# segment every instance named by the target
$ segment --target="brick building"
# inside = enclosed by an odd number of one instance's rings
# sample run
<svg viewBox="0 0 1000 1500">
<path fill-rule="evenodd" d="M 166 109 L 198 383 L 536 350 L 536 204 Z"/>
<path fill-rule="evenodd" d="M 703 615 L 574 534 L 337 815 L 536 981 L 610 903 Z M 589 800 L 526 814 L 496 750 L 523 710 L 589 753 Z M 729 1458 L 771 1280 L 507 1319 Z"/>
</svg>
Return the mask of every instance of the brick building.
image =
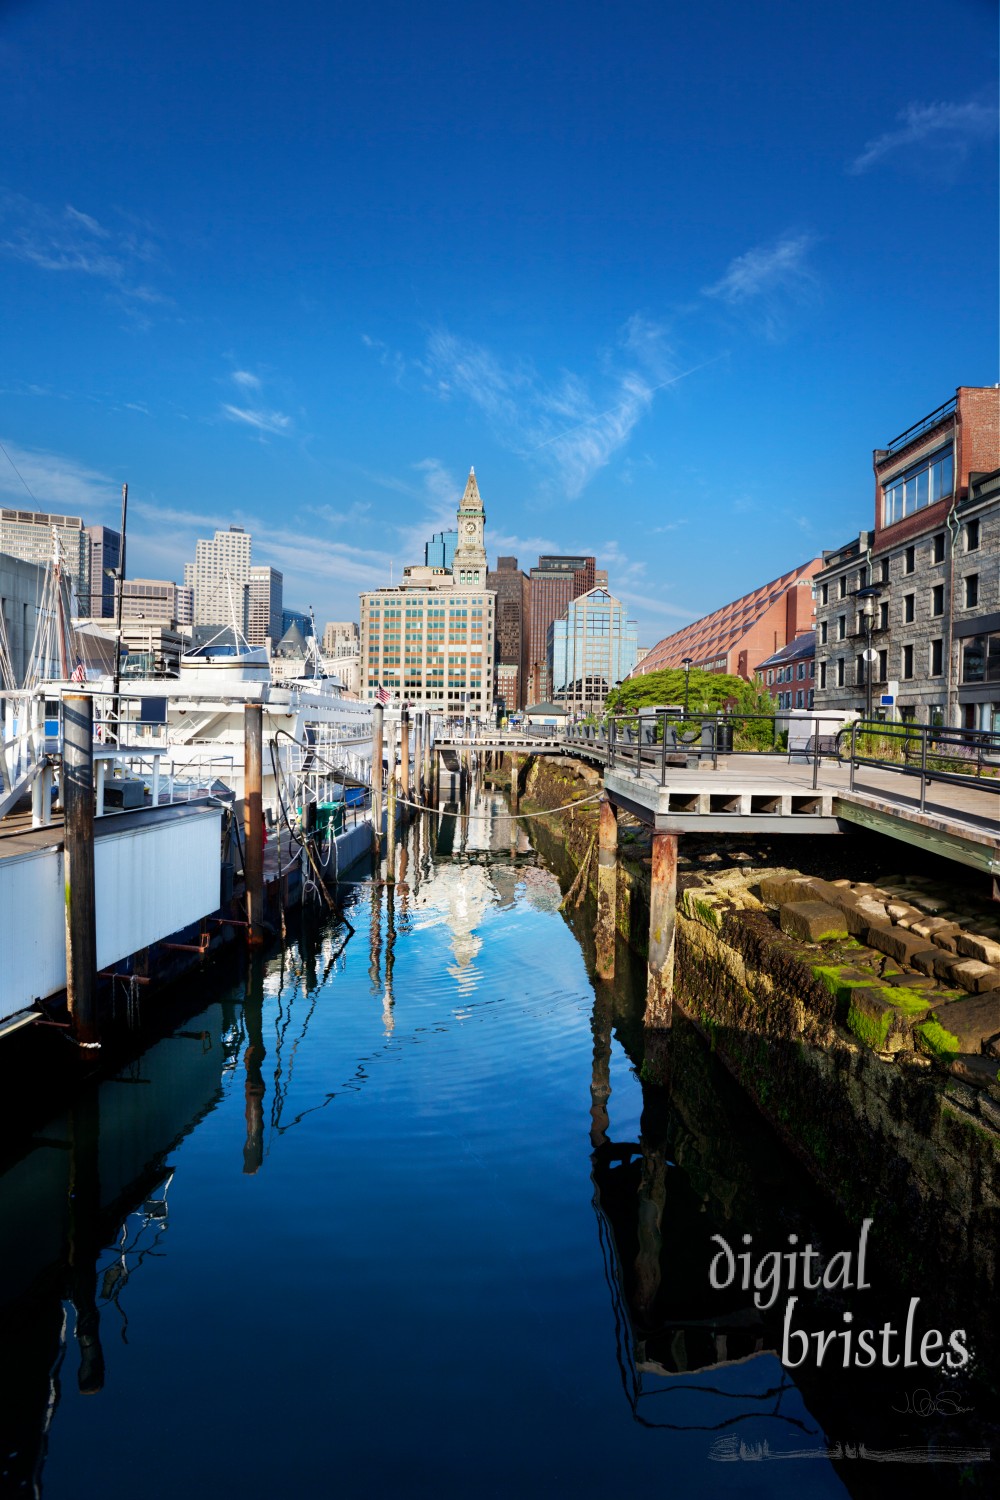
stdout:
<svg viewBox="0 0 1000 1500">
<path fill-rule="evenodd" d="M 1000 465 L 1000 391 L 995 387 L 959 387 L 954 397 L 874 452 L 874 527 L 825 557 L 817 578 L 817 707 L 866 709 L 869 672 L 873 707 L 893 686 L 898 716 L 928 723 L 989 727 L 1000 712 L 1000 689 L 994 692 L 989 679 L 990 638 L 1000 621 L 1000 490 L 992 478 Z"/>
<path fill-rule="evenodd" d="M 757 665 L 755 674 L 760 677 L 774 702 L 776 711 L 795 709 L 812 709 L 814 701 L 815 675 L 815 631 L 811 630 L 797 636 L 778 651 Z"/>
<path fill-rule="evenodd" d="M 816 557 L 767 584 L 718 609 L 658 642 L 635 668 L 632 677 L 682 665 L 689 658 L 692 665 L 711 672 L 736 675 L 751 681 L 758 663 L 813 627 L 812 579 L 823 563 Z"/>
<path fill-rule="evenodd" d="M 524 707 L 528 674 L 528 631 L 530 620 L 530 584 L 527 575 L 519 568 L 516 557 L 502 556 L 497 559 L 497 569 L 487 573 L 487 587 L 496 594 L 495 616 L 496 628 L 497 693 L 504 701 L 508 712 Z"/>
<path fill-rule="evenodd" d="M 564 555 L 539 556 L 538 565 L 530 570 L 530 618 L 528 644 L 528 682 L 525 692 L 527 702 L 536 703 L 552 695 L 548 667 L 548 651 L 549 629 L 555 620 L 565 615 L 571 600 L 588 592 L 596 586 L 596 559 L 592 556 Z"/>
</svg>

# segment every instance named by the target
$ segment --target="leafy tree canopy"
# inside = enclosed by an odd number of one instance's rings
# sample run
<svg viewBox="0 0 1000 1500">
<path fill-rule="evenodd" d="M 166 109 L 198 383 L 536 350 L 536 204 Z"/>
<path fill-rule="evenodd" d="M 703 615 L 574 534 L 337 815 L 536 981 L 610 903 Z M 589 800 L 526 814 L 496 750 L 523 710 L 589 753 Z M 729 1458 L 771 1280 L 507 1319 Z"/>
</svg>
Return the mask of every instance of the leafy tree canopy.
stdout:
<svg viewBox="0 0 1000 1500">
<path fill-rule="evenodd" d="M 682 667 L 661 670 L 630 678 L 608 695 L 605 706 L 607 711 L 632 712 L 641 707 L 656 705 L 673 705 L 683 707 L 685 700 L 685 673 Z M 754 685 L 734 675 L 712 673 L 698 667 L 691 667 L 687 695 L 689 712 L 693 715 L 716 712 L 734 701 L 737 711 L 754 712 L 757 696 Z"/>
</svg>

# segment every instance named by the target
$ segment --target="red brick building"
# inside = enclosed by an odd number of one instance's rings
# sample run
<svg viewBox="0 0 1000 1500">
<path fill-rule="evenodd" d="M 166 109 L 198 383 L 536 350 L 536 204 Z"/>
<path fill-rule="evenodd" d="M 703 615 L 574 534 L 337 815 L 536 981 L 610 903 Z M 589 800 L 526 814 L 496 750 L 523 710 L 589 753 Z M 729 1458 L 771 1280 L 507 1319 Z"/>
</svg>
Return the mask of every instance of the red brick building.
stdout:
<svg viewBox="0 0 1000 1500">
<path fill-rule="evenodd" d="M 633 677 L 668 668 L 680 667 L 688 657 L 692 665 L 714 673 L 737 675 L 752 681 L 757 664 L 813 628 L 814 606 L 811 581 L 822 566 L 821 558 L 817 557 L 661 640 L 632 672 Z"/>
</svg>

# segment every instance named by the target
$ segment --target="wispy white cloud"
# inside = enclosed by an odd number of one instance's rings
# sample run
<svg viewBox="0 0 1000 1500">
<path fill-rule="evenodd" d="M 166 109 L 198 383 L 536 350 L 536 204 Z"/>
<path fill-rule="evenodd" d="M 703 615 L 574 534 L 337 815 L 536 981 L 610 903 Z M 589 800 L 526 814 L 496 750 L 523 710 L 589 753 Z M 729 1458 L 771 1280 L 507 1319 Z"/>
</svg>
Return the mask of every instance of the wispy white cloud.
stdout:
<svg viewBox="0 0 1000 1500">
<path fill-rule="evenodd" d="M 57 453 L 27 449 L 4 437 L 3 444 L 9 458 L 0 453 L 0 494 L 12 497 L 19 508 L 31 508 L 33 498 L 41 510 L 80 515 L 90 524 L 105 519 L 116 505 L 120 492 L 120 482 L 76 460 Z"/>
<path fill-rule="evenodd" d="M 91 215 L 69 204 L 59 213 L 17 194 L 2 194 L 0 198 L 0 253 L 47 272 L 81 275 L 102 282 L 141 326 L 148 326 L 146 309 L 169 300 L 146 280 L 144 267 L 158 259 L 158 248 L 148 235 L 140 237 L 132 227 L 107 227 Z"/>
<path fill-rule="evenodd" d="M 684 377 L 684 372 L 677 372 L 663 326 L 636 315 L 624 326 L 613 349 L 604 352 L 599 373 L 588 379 L 565 369 L 555 380 L 543 378 L 527 359 L 502 359 L 488 348 L 440 328 L 431 333 L 421 367 L 429 390 L 441 400 L 464 399 L 484 413 L 496 438 L 509 449 L 548 472 L 550 488 L 562 498 L 576 499 L 594 477 L 628 442 L 638 423 L 651 407 L 656 392 Z"/>
<path fill-rule="evenodd" d="M 997 133 L 997 113 L 995 104 L 970 101 L 963 103 L 940 102 L 928 104 L 911 103 L 897 115 L 899 125 L 870 141 L 848 167 L 850 174 L 859 175 L 892 156 L 902 152 L 907 159 L 931 160 L 947 169 L 953 169 L 963 162 L 975 143 L 991 139 Z"/>
<path fill-rule="evenodd" d="M 263 386 L 260 376 L 243 369 L 230 371 L 229 380 L 238 387 L 247 404 L 237 405 L 226 402 L 222 403 L 220 410 L 223 419 L 252 428 L 263 441 L 266 436 L 289 436 L 293 426 L 292 418 L 282 411 L 268 407 L 254 397 L 262 396 Z"/>
<path fill-rule="evenodd" d="M 256 408 L 241 408 L 224 402 L 221 413 L 229 420 L 247 425 L 262 434 L 287 435 L 292 425 L 291 418 L 284 413 Z"/>
<path fill-rule="evenodd" d="M 815 279 L 806 264 L 806 257 L 816 240 L 811 234 L 785 234 L 772 244 L 757 246 L 732 260 L 720 280 L 703 289 L 703 295 L 719 299 L 730 305 L 739 305 L 753 299 L 809 284 Z"/>
<path fill-rule="evenodd" d="M 693 611 L 671 603 L 662 598 L 646 595 L 626 588 L 619 591 L 614 589 L 627 604 L 636 609 L 650 614 L 667 616 L 684 620 L 691 620 L 697 617 Z"/>
<path fill-rule="evenodd" d="M 719 280 L 702 288 L 702 296 L 720 303 L 753 329 L 771 339 L 780 338 L 786 330 L 792 310 L 815 300 L 819 289 L 818 278 L 808 262 L 809 254 L 816 242 L 816 237 L 809 232 L 788 233 L 772 242 L 753 247 L 732 260 Z"/>
</svg>

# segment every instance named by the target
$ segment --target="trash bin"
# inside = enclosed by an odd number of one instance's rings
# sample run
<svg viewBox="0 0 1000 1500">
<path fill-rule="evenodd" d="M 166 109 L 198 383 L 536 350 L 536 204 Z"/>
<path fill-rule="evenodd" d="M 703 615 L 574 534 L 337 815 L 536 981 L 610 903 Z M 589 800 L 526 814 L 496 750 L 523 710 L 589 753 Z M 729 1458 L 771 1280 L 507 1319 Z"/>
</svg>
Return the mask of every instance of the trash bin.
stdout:
<svg viewBox="0 0 1000 1500">
<path fill-rule="evenodd" d="M 733 750 L 733 727 L 731 723 L 721 722 L 716 725 L 716 748 L 718 754 L 731 754 Z"/>
</svg>

